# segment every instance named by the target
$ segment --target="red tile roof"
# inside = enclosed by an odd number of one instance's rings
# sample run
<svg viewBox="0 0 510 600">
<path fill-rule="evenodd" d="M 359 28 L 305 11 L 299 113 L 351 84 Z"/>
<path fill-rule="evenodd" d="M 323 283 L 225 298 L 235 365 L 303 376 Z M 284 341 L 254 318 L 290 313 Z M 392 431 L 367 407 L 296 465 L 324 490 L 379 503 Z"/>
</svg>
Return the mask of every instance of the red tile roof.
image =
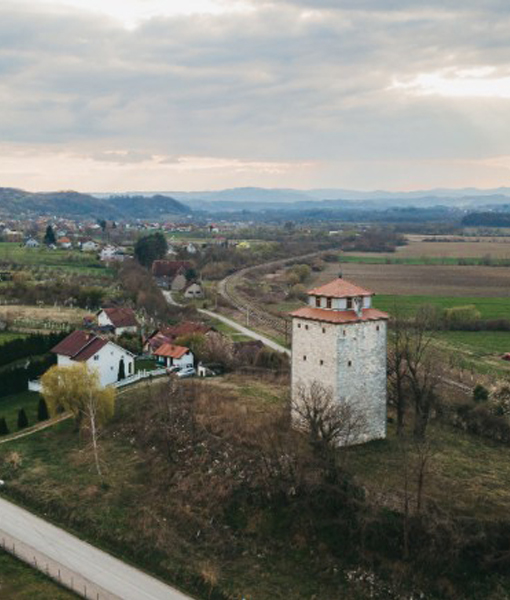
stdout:
<svg viewBox="0 0 510 600">
<path fill-rule="evenodd" d="M 164 343 L 153 353 L 157 356 L 167 357 L 175 359 L 179 359 L 189 352 L 189 348 L 182 346 L 173 345 L 173 344 Z"/>
<path fill-rule="evenodd" d="M 172 277 L 176 275 L 180 272 L 184 272 L 192 266 L 190 262 L 186 261 L 177 261 L 157 260 L 153 262 L 152 269 L 152 274 L 156 277 Z"/>
<path fill-rule="evenodd" d="M 108 341 L 91 333 L 78 330 L 72 333 L 53 348 L 51 352 L 62 355 L 67 356 L 73 360 L 80 361 L 86 361 L 108 343 Z"/>
<path fill-rule="evenodd" d="M 112 308 L 106 308 L 102 309 L 106 314 L 112 323 L 114 327 L 124 327 L 139 326 L 134 312 L 132 309 L 125 307 L 114 307 Z"/>
<path fill-rule="evenodd" d="M 303 307 L 291 313 L 291 316 L 316 321 L 327 322 L 337 324 L 344 324 L 365 321 L 385 320 L 389 318 L 388 314 L 373 308 L 363 309 L 361 317 L 356 312 L 352 310 L 339 311 L 309 307 Z"/>
<path fill-rule="evenodd" d="M 322 286 L 313 289 L 307 292 L 309 295 L 318 296 L 323 296 L 335 298 L 340 298 L 362 296 L 373 296 L 374 292 L 366 290 L 339 277 L 336 279 Z"/>
<path fill-rule="evenodd" d="M 172 327 L 166 328 L 163 332 L 164 335 L 175 339 L 179 337 L 194 334 L 200 334 L 204 335 L 213 329 L 209 326 L 198 322 L 187 321 Z"/>
</svg>

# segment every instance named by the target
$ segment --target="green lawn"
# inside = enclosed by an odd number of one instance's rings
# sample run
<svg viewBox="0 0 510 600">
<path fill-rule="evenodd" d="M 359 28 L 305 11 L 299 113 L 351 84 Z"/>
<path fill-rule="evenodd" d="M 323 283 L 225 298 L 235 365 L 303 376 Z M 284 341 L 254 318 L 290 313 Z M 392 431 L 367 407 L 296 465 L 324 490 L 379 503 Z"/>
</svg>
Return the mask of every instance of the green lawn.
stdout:
<svg viewBox="0 0 510 600">
<path fill-rule="evenodd" d="M 425 296 L 377 295 L 374 299 L 374 304 L 376 308 L 386 311 L 390 313 L 397 311 L 406 314 L 414 314 L 419 307 L 425 305 L 431 305 L 446 309 L 458 306 L 474 305 L 481 314 L 482 319 L 498 319 L 503 318 L 510 319 L 510 298 L 486 297 L 455 297 L 433 296 Z"/>
<path fill-rule="evenodd" d="M 10 342 L 16 339 L 23 339 L 27 337 L 27 334 L 20 333 L 16 332 L 0 332 L 0 345 Z"/>
<path fill-rule="evenodd" d="M 0 551 L 0 597 L 4 600 L 71 600 L 79 597 L 58 585 L 41 573 L 15 558 L 7 553 Z"/>
<path fill-rule="evenodd" d="M 438 338 L 460 349 L 465 348 L 475 355 L 481 357 L 489 355 L 500 355 L 510 351 L 510 332 L 494 331 L 448 331 L 438 333 Z"/>
<path fill-rule="evenodd" d="M 160 368 L 160 367 L 154 359 L 150 358 L 140 358 L 135 360 L 135 372 L 143 370 L 154 370 Z"/>
<path fill-rule="evenodd" d="M 11 433 L 17 432 L 17 425 L 18 411 L 24 407 L 29 423 L 29 427 L 38 423 L 37 416 L 37 409 L 40 396 L 37 392 L 32 392 L 28 391 L 9 396 L 0 397 L 0 418 L 4 417 Z"/>
<path fill-rule="evenodd" d="M 340 254 L 339 261 L 345 263 L 384 264 L 421 265 L 451 265 L 474 266 L 498 266 L 503 267 L 510 266 L 510 260 L 506 258 L 491 258 L 489 262 L 486 258 L 480 257 L 429 257 L 427 256 L 415 257 L 381 256 L 363 256 L 347 254 Z"/>
</svg>

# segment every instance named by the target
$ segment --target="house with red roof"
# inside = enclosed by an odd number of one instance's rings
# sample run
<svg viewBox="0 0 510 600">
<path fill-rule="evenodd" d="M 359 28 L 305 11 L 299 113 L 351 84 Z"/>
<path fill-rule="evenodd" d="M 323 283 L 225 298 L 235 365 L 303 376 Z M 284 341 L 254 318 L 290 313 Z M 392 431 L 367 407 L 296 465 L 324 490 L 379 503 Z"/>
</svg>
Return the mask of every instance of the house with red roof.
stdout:
<svg viewBox="0 0 510 600">
<path fill-rule="evenodd" d="M 188 348 L 184 346 L 181 346 L 168 343 L 163 343 L 153 354 L 157 357 L 158 362 L 168 368 L 173 366 L 181 368 L 192 367 L 194 366 L 194 356 L 192 351 Z"/>
<path fill-rule="evenodd" d="M 79 363 L 85 363 L 90 370 L 98 371 L 100 383 L 104 387 L 114 383 L 120 379 L 133 375 L 135 367 L 134 360 L 136 355 L 114 343 L 93 333 L 77 330 L 72 333 L 54 347 L 51 352 L 57 355 L 57 366 L 69 366 Z"/>
<path fill-rule="evenodd" d="M 102 308 L 97 314 L 98 327 L 112 328 L 115 335 L 121 335 L 124 333 L 137 333 L 139 325 L 134 312 L 131 308 L 125 307 L 114 307 L 110 308 Z"/>
<path fill-rule="evenodd" d="M 207 335 L 216 330 L 213 328 L 200 322 L 186 321 L 176 325 L 163 328 L 155 331 L 145 340 L 143 349 L 146 354 L 154 355 L 156 350 L 164 343 L 172 344 L 180 337 L 196 334 Z"/>
</svg>

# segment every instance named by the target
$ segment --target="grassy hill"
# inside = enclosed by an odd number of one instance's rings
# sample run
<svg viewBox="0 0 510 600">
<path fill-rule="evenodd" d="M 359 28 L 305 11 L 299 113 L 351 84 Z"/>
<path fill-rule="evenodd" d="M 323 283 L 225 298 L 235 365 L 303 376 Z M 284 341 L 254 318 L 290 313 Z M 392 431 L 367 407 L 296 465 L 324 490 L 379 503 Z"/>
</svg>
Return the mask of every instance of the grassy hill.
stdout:
<svg viewBox="0 0 510 600">
<path fill-rule="evenodd" d="M 171 215 L 183 215 L 192 212 L 189 208 L 171 197 L 159 195 L 150 197 L 134 196 L 119 196 L 101 199 L 90 195 L 72 191 L 64 191 L 44 193 L 33 193 L 13 188 L 0 188 L 0 215 L 11 216 L 52 215 L 70 217 L 83 217 L 117 219 L 122 218 L 156 218 Z"/>
</svg>

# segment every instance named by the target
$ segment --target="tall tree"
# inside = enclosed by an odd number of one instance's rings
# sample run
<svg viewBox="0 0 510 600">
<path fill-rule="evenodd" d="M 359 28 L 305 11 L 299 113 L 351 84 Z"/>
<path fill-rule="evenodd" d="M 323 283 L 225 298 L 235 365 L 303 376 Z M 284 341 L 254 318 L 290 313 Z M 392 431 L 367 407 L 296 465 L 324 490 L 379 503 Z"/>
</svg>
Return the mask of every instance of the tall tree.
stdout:
<svg viewBox="0 0 510 600">
<path fill-rule="evenodd" d="M 22 407 L 18 412 L 18 418 L 17 422 L 18 430 L 25 429 L 28 425 L 28 419 L 26 415 L 25 411 Z"/>
<path fill-rule="evenodd" d="M 42 396 L 39 400 L 38 405 L 38 421 L 43 421 L 48 419 L 49 415 L 47 405 L 45 400 Z"/>
<path fill-rule="evenodd" d="M 56 237 L 53 229 L 51 225 L 48 225 L 46 229 L 45 235 L 43 240 L 45 245 L 51 245 L 56 243 Z"/>
<path fill-rule="evenodd" d="M 9 433 L 9 429 L 7 425 L 6 421 L 4 417 L 3 417 L 1 418 L 0 419 L 0 435 L 5 435 Z"/>
<path fill-rule="evenodd" d="M 86 431 L 90 434 L 96 470 L 100 478 L 102 474 L 99 457 L 99 439 L 101 426 L 113 416 L 115 404 L 115 389 L 101 387 L 97 371 L 89 370 L 84 363 L 70 366 L 55 366 L 49 369 L 41 378 L 42 388 L 42 394 L 48 405 L 51 414 L 54 415 L 63 410 L 71 411 L 79 428 Z"/>
<path fill-rule="evenodd" d="M 150 268 L 155 260 L 164 258 L 167 252 L 168 248 L 166 237 L 162 233 L 158 232 L 140 238 L 136 243 L 134 251 L 135 256 L 139 263 L 148 268 Z"/>
</svg>

